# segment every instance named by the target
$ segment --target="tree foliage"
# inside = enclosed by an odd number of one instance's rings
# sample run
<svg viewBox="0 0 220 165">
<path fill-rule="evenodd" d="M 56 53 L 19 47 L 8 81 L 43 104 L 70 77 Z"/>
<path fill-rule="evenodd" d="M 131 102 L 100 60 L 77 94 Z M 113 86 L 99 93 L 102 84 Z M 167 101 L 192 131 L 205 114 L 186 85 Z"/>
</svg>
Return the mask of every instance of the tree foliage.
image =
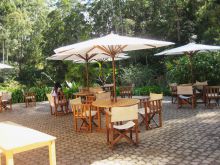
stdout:
<svg viewBox="0 0 220 165">
<path fill-rule="evenodd" d="M 53 0 L 49 1 L 43 0 L 18 0 L 14 1 L 2 0 L 0 3 L 0 60 L 15 66 L 15 70 L 11 76 L 4 74 L 1 77 L 6 80 L 10 78 L 16 80 L 25 85 L 30 86 L 36 85 L 40 86 L 43 84 L 50 85 L 55 81 L 63 82 L 66 80 L 78 82 L 82 84 L 85 82 L 84 64 L 74 64 L 70 62 L 54 61 L 45 60 L 47 57 L 52 55 L 55 48 L 66 45 L 105 35 L 112 32 L 125 35 L 172 41 L 177 43 L 177 46 L 185 44 L 189 42 L 192 35 L 197 35 L 196 42 L 200 43 L 220 45 L 220 4 L 218 0 L 199 0 L 140 0 L 136 1 L 132 0 L 82 0 Z M 134 82 L 139 86 L 158 83 L 154 80 L 162 77 L 167 77 L 167 81 L 186 82 L 189 80 L 189 74 L 188 59 L 186 56 L 165 58 L 161 57 L 154 57 L 153 54 L 162 50 L 160 49 L 135 51 L 129 53 L 132 59 L 120 62 L 120 68 L 117 69 L 119 83 L 127 83 Z M 219 69 L 215 66 L 220 65 L 218 53 L 207 53 L 194 56 L 193 61 L 194 72 L 197 80 L 207 80 L 212 84 L 217 84 L 220 82 L 219 74 Z M 111 82 L 111 64 L 102 64 L 98 63 L 90 65 L 90 84 Z M 139 77 L 142 81 L 137 81 Z"/>
</svg>

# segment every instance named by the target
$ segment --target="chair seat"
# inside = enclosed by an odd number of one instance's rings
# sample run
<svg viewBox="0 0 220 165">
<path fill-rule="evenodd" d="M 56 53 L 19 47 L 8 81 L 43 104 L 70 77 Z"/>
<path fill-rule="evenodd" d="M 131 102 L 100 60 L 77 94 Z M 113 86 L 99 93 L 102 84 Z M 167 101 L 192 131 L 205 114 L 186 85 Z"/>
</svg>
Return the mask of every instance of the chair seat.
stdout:
<svg viewBox="0 0 220 165">
<path fill-rule="evenodd" d="M 34 99 L 36 97 L 32 96 L 27 96 L 24 98 L 29 99 Z"/>
<path fill-rule="evenodd" d="M 92 117 L 96 115 L 97 113 L 97 111 L 91 111 L 91 115 Z M 86 111 L 86 116 L 88 117 L 90 115 L 89 111 Z"/>
<path fill-rule="evenodd" d="M 179 98 L 184 99 L 190 99 L 192 97 L 190 96 L 179 95 Z"/>
<path fill-rule="evenodd" d="M 9 100 L 2 100 L 2 102 L 7 102 L 11 100 Z"/>
<path fill-rule="evenodd" d="M 113 128 L 120 130 L 128 129 L 133 127 L 135 124 L 133 121 L 130 121 L 125 124 L 119 125 L 113 125 Z"/>
</svg>

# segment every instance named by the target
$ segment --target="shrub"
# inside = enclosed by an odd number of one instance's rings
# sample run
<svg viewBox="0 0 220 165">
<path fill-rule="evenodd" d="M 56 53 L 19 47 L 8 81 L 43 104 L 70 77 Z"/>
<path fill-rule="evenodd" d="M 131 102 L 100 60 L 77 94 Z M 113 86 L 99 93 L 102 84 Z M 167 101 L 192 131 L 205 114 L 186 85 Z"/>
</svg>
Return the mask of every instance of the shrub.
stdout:
<svg viewBox="0 0 220 165">
<path fill-rule="evenodd" d="M 144 86 L 146 87 L 135 88 L 134 90 L 134 94 L 132 95 L 148 95 L 152 92 L 153 93 L 163 93 L 163 95 L 170 95 L 170 93 L 169 88 L 165 87 L 157 86 Z"/>
</svg>

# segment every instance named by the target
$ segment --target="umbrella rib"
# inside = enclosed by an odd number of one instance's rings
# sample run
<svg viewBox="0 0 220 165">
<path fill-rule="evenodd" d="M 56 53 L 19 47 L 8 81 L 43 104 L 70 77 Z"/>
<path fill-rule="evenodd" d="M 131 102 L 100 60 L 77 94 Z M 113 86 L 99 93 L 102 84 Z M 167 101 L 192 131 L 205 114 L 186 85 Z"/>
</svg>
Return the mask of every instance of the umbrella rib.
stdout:
<svg viewBox="0 0 220 165">
<path fill-rule="evenodd" d="M 72 54 L 62 59 L 63 60 L 65 60 L 70 57 L 76 54 Z"/>
<path fill-rule="evenodd" d="M 100 49 L 106 53 L 106 55 L 111 56 L 111 52 L 104 46 L 103 47 L 99 45 L 95 46 Z"/>
<path fill-rule="evenodd" d="M 119 46 L 118 51 L 117 49 L 117 53 L 118 53 L 122 52 L 125 47 L 127 47 L 127 45 L 123 45 L 125 46 Z"/>
<path fill-rule="evenodd" d="M 148 44 L 144 44 L 144 45 L 149 46 L 152 48 L 158 48 L 156 46 Z"/>
<path fill-rule="evenodd" d="M 88 59 L 79 54 L 77 54 L 75 55 L 82 59 L 86 61 Z"/>
</svg>

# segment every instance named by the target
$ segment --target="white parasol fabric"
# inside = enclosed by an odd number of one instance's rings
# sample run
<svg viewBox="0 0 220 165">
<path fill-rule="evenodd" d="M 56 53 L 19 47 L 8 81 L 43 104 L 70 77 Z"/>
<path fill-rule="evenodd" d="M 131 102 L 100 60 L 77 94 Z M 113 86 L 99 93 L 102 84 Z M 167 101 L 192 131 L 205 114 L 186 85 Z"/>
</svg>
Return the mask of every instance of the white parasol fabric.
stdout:
<svg viewBox="0 0 220 165">
<path fill-rule="evenodd" d="M 132 37 L 122 36 L 115 34 L 110 34 L 103 37 L 98 38 L 70 45 L 58 48 L 53 51 L 56 53 L 60 53 L 65 52 L 65 54 L 92 54 L 103 53 L 109 55 L 117 54 L 123 51 L 128 51 L 144 49 L 149 49 L 154 48 L 171 45 L 175 43 L 156 40 L 147 39 Z"/>
<path fill-rule="evenodd" d="M 122 36 L 115 34 L 110 34 L 103 37 L 98 38 L 89 40 L 82 42 L 66 46 L 55 49 L 55 53 L 60 53 L 68 55 L 74 55 L 72 54 L 79 55 L 86 55 L 101 54 L 105 54 L 111 57 L 112 59 L 113 74 L 114 94 L 114 101 L 118 101 L 116 99 L 116 90 L 115 69 L 115 59 L 119 53 L 129 51 L 144 49 L 158 48 L 159 47 L 166 46 L 174 44 L 175 43 L 156 40 L 147 39 L 132 37 Z"/>
<path fill-rule="evenodd" d="M 11 66 L 6 64 L 0 63 L 0 69 L 10 69 L 14 67 Z"/>
<path fill-rule="evenodd" d="M 193 43 L 189 43 L 189 44 L 175 48 L 163 51 L 159 53 L 155 54 L 156 55 L 173 55 L 186 54 L 190 54 L 200 52 L 209 51 L 213 51 L 220 50 L 220 46 L 216 46 L 206 45 Z"/>
</svg>

